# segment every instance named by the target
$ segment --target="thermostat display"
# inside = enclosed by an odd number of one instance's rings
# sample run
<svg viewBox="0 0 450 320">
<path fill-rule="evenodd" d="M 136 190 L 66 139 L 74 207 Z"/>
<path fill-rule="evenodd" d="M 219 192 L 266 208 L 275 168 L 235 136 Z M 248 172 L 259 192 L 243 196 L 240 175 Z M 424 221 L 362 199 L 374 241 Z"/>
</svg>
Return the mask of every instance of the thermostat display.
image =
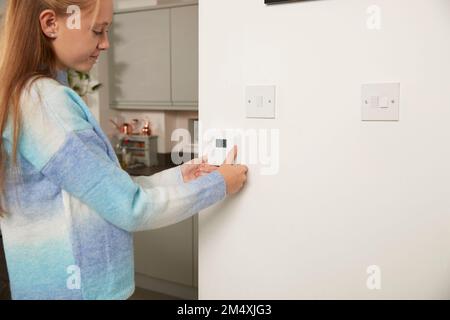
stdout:
<svg viewBox="0 0 450 320">
<path fill-rule="evenodd" d="M 217 136 L 210 142 L 210 146 L 208 156 L 208 163 L 217 166 L 221 166 L 226 160 L 227 155 L 231 152 L 234 146 L 234 142 L 232 138 L 227 136 Z"/>
<path fill-rule="evenodd" d="M 227 148 L 227 140 L 225 139 L 216 139 L 216 148 Z"/>
</svg>

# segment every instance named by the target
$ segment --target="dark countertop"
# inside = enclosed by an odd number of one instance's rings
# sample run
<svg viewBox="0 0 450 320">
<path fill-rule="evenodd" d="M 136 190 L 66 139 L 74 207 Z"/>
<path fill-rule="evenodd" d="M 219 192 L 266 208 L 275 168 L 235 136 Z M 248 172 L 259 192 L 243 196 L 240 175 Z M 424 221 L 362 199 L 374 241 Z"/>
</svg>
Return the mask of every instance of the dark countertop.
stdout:
<svg viewBox="0 0 450 320">
<path fill-rule="evenodd" d="M 132 176 L 150 176 L 159 172 L 175 167 L 175 165 L 157 165 L 157 166 L 134 168 L 128 168 L 124 170 L 127 172 Z"/>
<path fill-rule="evenodd" d="M 124 170 L 132 176 L 150 176 L 159 172 L 178 166 L 178 164 L 173 164 L 171 154 L 158 154 L 158 165 L 148 167 L 146 166 L 134 168 L 127 168 Z M 190 159 L 194 159 L 198 154 L 188 154 Z M 180 156 L 182 155 L 177 155 Z"/>
</svg>

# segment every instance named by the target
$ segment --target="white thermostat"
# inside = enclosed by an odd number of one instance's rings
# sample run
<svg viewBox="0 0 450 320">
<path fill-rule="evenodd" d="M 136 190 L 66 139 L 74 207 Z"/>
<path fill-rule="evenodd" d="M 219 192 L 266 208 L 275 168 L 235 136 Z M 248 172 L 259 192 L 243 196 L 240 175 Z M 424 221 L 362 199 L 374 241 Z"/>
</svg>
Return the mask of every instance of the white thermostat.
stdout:
<svg viewBox="0 0 450 320">
<path fill-rule="evenodd" d="M 231 137 L 225 136 L 215 136 L 210 143 L 208 155 L 208 163 L 217 166 L 221 166 L 225 161 L 228 154 L 230 153 L 234 146 L 234 141 Z"/>
</svg>

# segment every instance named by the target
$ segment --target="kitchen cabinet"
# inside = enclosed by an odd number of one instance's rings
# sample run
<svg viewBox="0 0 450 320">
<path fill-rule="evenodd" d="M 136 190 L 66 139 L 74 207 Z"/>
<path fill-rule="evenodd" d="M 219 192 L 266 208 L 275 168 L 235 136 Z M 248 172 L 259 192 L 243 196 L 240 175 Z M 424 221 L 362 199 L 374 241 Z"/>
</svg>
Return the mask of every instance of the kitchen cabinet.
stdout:
<svg viewBox="0 0 450 320">
<path fill-rule="evenodd" d="M 198 37 L 198 6 L 185 6 L 171 9 L 171 17 L 172 57 L 172 100 L 174 105 L 190 105 L 194 106 L 198 104 Z"/>
<path fill-rule="evenodd" d="M 198 5 L 184 5 L 166 8 L 119 12 L 115 14 L 113 27 L 111 31 L 111 48 L 109 54 L 111 107 L 115 109 L 154 110 L 198 110 Z"/>
<path fill-rule="evenodd" d="M 187 286 L 193 287 L 193 275 L 194 271 L 193 267 L 193 217 L 177 224 L 163 228 L 149 231 L 139 232 L 134 234 L 135 251 L 135 271 L 140 274 L 149 277 L 173 282 Z"/>
<path fill-rule="evenodd" d="M 170 26 L 170 9 L 161 9 L 127 13 L 115 14 L 111 39 L 112 47 L 110 53 L 110 70 L 111 100 L 113 104 L 118 107 L 141 106 L 171 106 L 171 91 Z"/>
<path fill-rule="evenodd" d="M 136 280 L 136 285 L 142 288 L 167 294 L 185 299 L 196 299 L 197 295 L 197 272 L 198 268 L 197 259 L 198 256 L 197 235 L 198 214 L 177 224 L 153 230 L 138 232 L 134 234 L 134 248 Z M 136 170 L 127 170 L 130 174 L 136 176 L 147 175 L 151 175 L 174 166 L 161 160 L 161 165 L 149 168 L 148 172 Z"/>
</svg>

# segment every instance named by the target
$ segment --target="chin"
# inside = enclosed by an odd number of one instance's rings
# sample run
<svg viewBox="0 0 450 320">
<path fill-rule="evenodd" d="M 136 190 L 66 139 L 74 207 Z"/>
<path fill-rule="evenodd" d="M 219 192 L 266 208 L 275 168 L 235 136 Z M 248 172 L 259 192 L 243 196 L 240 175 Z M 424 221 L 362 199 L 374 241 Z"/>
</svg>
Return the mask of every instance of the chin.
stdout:
<svg viewBox="0 0 450 320">
<path fill-rule="evenodd" d="M 87 66 L 85 67 L 79 68 L 77 71 L 85 73 L 89 73 L 92 69 L 92 66 Z"/>
<path fill-rule="evenodd" d="M 73 69 L 79 72 L 87 73 L 92 70 L 93 66 L 93 64 L 89 62 L 81 65 L 79 65 L 74 68 Z"/>
</svg>

